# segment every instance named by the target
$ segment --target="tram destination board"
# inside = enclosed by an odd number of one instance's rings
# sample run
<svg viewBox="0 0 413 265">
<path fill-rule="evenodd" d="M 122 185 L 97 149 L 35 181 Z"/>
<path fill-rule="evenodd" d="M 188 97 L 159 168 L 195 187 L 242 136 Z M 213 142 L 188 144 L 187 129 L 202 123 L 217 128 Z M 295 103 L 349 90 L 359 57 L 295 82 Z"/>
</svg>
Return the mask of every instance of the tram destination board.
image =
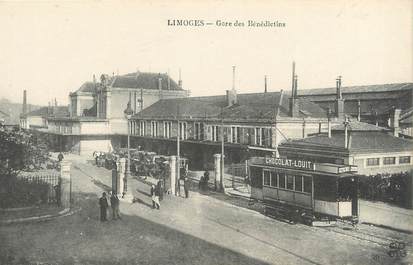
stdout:
<svg viewBox="0 0 413 265">
<path fill-rule="evenodd" d="M 265 164 L 275 166 L 290 168 L 301 169 L 309 170 L 314 171 L 315 169 L 315 165 L 313 162 L 306 160 L 300 160 L 284 158 L 266 157 L 265 158 Z"/>
</svg>

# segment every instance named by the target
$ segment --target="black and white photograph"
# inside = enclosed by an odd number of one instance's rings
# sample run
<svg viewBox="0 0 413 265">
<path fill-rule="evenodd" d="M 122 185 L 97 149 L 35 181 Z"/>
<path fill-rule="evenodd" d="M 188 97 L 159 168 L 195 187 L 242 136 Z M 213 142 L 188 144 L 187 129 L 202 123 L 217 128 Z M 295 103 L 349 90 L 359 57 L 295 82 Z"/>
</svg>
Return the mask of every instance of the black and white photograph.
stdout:
<svg viewBox="0 0 413 265">
<path fill-rule="evenodd" d="M 0 265 L 274 265 L 413 264 L 413 0 L 265 0 L 261 1 L 209 0 L 201 1 L 179 0 L 66 0 L 0 1 L 0 195 Z"/>
</svg>

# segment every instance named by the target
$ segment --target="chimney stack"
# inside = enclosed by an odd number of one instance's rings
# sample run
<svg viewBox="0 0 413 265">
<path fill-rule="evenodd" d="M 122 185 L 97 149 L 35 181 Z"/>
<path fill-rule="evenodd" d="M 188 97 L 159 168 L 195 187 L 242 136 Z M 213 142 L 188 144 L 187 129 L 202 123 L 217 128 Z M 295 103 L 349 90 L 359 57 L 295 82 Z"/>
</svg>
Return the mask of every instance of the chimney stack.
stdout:
<svg viewBox="0 0 413 265">
<path fill-rule="evenodd" d="M 27 92 L 25 89 L 23 92 L 23 100 L 22 113 L 23 115 L 27 114 Z"/>
<path fill-rule="evenodd" d="M 327 112 L 328 124 L 327 122 L 328 129 L 327 127 L 328 131 L 328 137 L 331 138 L 331 110 L 332 109 L 328 108 Z"/>
<path fill-rule="evenodd" d="M 298 117 L 299 115 L 298 95 L 297 91 L 298 87 L 298 78 L 296 74 L 295 73 L 295 62 L 293 62 L 292 71 L 292 89 L 290 101 L 290 116 L 293 117 Z"/>
<path fill-rule="evenodd" d="M 336 110 L 336 114 L 337 118 L 341 119 L 344 118 L 344 100 L 342 97 L 341 86 L 342 78 L 343 77 L 339 76 L 338 77 L 336 80 L 336 105 L 335 103 Z"/>
<path fill-rule="evenodd" d="M 170 81 L 169 72 L 168 70 L 167 77 L 167 89 L 170 90 Z"/>
<path fill-rule="evenodd" d="M 265 80 L 264 89 L 265 87 L 264 93 L 267 93 L 267 75 L 265 75 L 265 79 L 264 82 Z"/>
<path fill-rule="evenodd" d="M 347 116 L 345 118 L 344 124 L 343 122 L 344 126 L 344 137 L 345 137 L 344 141 L 344 145 L 347 150 L 349 148 L 348 139 L 348 132 L 349 120 Z"/>
<path fill-rule="evenodd" d="M 227 101 L 227 105 L 228 107 L 233 105 L 236 104 L 237 104 L 237 93 L 235 87 L 235 66 L 232 66 L 233 70 L 233 76 L 232 85 L 232 89 L 226 91 Z"/>
<path fill-rule="evenodd" d="M 179 76 L 178 85 L 182 90 L 182 84 L 181 73 L 181 69 L 179 69 Z"/>
</svg>

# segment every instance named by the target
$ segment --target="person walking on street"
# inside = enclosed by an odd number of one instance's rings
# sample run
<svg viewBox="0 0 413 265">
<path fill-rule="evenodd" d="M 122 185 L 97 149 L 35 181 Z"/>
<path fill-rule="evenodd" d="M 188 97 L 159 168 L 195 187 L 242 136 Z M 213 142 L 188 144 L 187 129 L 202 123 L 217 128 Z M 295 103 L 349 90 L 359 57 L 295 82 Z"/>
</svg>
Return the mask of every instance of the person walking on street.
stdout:
<svg viewBox="0 0 413 265">
<path fill-rule="evenodd" d="M 118 198 L 116 193 L 112 191 L 112 193 L 110 199 L 112 211 L 112 220 L 121 219 L 120 215 L 119 204 L 119 198 Z"/>
<path fill-rule="evenodd" d="M 189 178 L 187 177 L 185 177 L 184 182 L 184 186 L 185 198 L 188 198 L 189 197 L 189 193 L 190 185 Z"/>
<path fill-rule="evenodd" d="M 61 162 L 62 161 L 64 157 L 61 151 L 58 155 L 58 161 Z"/>
<path fill-rule="evenodd" d="M 106 193 L 104 192 L 103 191 L 102 196 L 99 200 L 100 210 L 100 221 L 102 222 L 107 221 L 107 214 L 108 202 L 106 197 Z"/>
<path fill-rule="evenodd" d="M 158 185 L 152 185 L 151 190 L 152 201 L 152 205 L 153 209 L 157 208 L 158 210 L 160 209 L 159 194 L 160 191 L 159 190 Z"/>
</svg>

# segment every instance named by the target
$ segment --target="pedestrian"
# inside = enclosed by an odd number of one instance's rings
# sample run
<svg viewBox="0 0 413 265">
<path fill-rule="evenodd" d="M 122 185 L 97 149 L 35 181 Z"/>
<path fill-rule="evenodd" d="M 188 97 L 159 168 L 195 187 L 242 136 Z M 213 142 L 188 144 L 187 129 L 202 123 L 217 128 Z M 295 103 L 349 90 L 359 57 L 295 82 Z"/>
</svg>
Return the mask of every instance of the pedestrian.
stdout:
<svg viewBox="0 0 413 265">
<path fill-rule="evenodd" d="M 100 221 L 102 222 L 107 221 L 107 214 L 108 202 L 106 196 L 106 192 L 104 192 L 103 191 L 102 196 L 99 200 L 100 210 Z"/>
<path fill-rule="evenodd" d="M 59 177 L 58 184 L 54 186 L 55 193 L 56 197 L 57 206 L 60 207 L 61 205 L 61 181 Z"/>
<path fill-rule="evenodd" d="M 112 220 L 121 219 L 120 215 L 119 204 L 119 199 L 117 195 L 113 190 L 110 199 L 112 211 Z"/>
<path fill-rule="evenodd" d="M 152 205 L 153 209 L 157 208 L 159 211 L 160 207 L 159 197 L 160 191 L 158 185 L 152 185 L 151 191 L 152 199 Z"/>
<path fill-rule="evenodd" d="M 189 197 L 189 193 L 190 185 L 189 178 L 187 177 L 185 177 L 184 182 L 184 186 L 185 198 L 188 198 Z"/>
<path fill-rule="evenodd" d="M 58 161 L 61 162 L 62 161 L 64 157 L 61 151 L 58 156 Z"/>
</svg>

